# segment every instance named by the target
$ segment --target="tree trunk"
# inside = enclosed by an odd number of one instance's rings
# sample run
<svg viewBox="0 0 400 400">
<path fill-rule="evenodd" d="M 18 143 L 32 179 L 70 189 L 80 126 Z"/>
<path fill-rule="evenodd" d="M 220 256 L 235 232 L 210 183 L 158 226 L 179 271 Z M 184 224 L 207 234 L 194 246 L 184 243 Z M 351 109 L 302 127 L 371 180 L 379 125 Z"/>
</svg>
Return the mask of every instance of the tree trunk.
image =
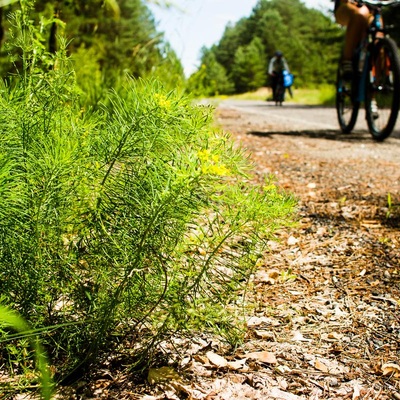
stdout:
<svg viewBox="0 0 400 400">
<path fill-rule="evenodd" d="M 0 48 L 1 48 L 4 36 L 3 18 L 3 9 L 4 8 L 0 7 Z"/>
<path fill-rule="evenodd" d="M 57 49 L 57 42 L 56 38 L 57 30 L 57 24 L 54 20 L 51 26 L 49 41 L 49 52 L 54 55 Z M 56 10 L 55 15 L 56 18 L 58 15 L 58 10 Z"/>
</svg>

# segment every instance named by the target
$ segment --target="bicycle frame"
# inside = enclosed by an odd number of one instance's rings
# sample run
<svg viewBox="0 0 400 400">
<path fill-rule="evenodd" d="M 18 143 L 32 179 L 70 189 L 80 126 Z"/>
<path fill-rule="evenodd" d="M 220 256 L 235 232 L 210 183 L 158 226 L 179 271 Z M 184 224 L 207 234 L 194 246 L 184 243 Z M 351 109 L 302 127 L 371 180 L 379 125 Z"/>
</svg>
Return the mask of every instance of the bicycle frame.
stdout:
<svg viewBox="0 0 400 400">
<path fill-rule="evenodd" d="M 363 63 L 361 73 L 358 80 L 358 91 L 357 89 L 355 100 L 361 102 L 365 102 L 365 84 L 368 77 L 368 69 L 369 59 L 371 56 L 369 48 L 369 44 L 373 42 L 377 39 L 377 34 L 381 33 L 385 34 L 386 32 L 382 25 L 382 17 L 380 3 L 379 1 L 359 1 L 358 4 L 366 4 L 370 9 L 373 13 L 373 19 L 369 26 L 368 31 L 368 35 L 363 41 L 359 47 L 357 51 L 356 65 L 359 65 L 362 52 L 365 52 L 365 56 L 362 61 Z M 390 4 L 399 3 L 399 0 L 394 0 L 386 4 Z"/>
<path fill-rule="evenodd" d="M 365 85 L 367 77 L 368 77 L 368 64 L 370 56 L 370 52 L 366 49 L 366 54 L 365 56 L 363 68 L 358 80 L 357 85 L 358 85 L 358 89 L 356 95 L 356 101 L 360 102 L 364 102 L 365 100 L 366 95 L 365 90 L 366 85 Z"/>
</svg>

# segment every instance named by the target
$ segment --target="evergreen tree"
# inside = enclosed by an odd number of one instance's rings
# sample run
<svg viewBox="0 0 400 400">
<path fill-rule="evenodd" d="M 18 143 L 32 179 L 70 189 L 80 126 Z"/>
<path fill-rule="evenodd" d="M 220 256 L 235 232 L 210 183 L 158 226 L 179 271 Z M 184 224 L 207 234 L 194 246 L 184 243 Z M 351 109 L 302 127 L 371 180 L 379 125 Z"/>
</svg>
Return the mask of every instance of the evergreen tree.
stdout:
<svg viewBox="0 0 400 400">
<path fill-rule="evenodd" d="M 257 37 L 255 37 L 248 46 L 241 46 L 236 50 L 234 61 L 232 68 L 232 77 L 235 84 L 236 91 L 240 93 L 243 92 L 255 90 L 265 84 L 266 80 L 266 70 L 267 68 L 265 60 L 265 51 L 261 39 Z"/>
<path fill-rule="evenodd" d="M 202 49 L 203 54 L 202 57 L 203 63 L 199 70 L 189 78 L 188 85 L 188 89 L 194 96 L 214 96 L 220 94 L 229 94 L 233 93 L 234 89 L 232 82 L 229 79 L 224 68 L 216 59 L 215 53 L 212 50 Z"/>
<path fill-rule="evenodd" d="M 180 62 L 166 43 L 162 34 L 156 31 L 154 19 L 146 4 L 146 0 L 60 0 L 56 1 L 40 0 L 33 1 L 25 0 L 35 4 L 35 8 L 32 16 L 41 26 L 42 37 L 38 38 L 49 51 L 54 53 L 57 49 L 57 37 L 63 34 L 69 44 L 67 49 L 73 57 L 79 53 L 79 62 L 93 67 L 94 61 L 103 75 L 102 81 L 109 86 L 124 72 L 136 77 L 141 77 L 154 73 L 154 68 L 165 63 L 174 58 L 174 74 L 180 74 L 180 79 L 184 79 L 183 70 Z M 8 58 L 9 49 L 0 54 L 0 71 L 3 75 L 13 67 Z M 3 13 L 7 13 L 20 7 L 19 2 L 8 0 L 9 5 L 1 9 Z M 10 22 L 4 22 L 5 41 L 9 34 Z M 14 65 L 18 66 L 18 56 L 14 53 Z"/>
</svg>

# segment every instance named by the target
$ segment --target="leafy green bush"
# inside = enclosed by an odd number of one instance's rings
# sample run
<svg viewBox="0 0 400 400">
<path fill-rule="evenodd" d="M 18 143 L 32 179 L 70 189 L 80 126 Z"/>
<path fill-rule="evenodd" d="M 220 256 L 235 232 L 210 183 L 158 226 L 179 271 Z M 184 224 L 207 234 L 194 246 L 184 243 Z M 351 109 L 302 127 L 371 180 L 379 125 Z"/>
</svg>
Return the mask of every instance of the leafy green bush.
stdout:
<svg viewBox="0 0 400 400">
<path fill-rule="evenodd" d="M 178 332 L 190 329 L 209 330 L 223 334 L 232 342 L 239 340 L 237 304 L 258 259 L 275 230 L 289 223 L 295 201 L 272 185 L 256 187 L 246 175 L 252 169 L 242 150 L 236 148 L 229 136 L 212 127 L 212 108 L 197 106 L 174 92 L 166 92 L 158 81 L 137 81 L 127 78 L 121 91 L 110 91 L 105 105 L 92 111 L 82 110 L 73 73 L 63 51 L 58 54 L 47 72 L 43 68 L 50 55 L 34 44 L 34 29 L 23 15 L 15 14 L 23 34 L 17 42 L 23 55 L 21 74 L 10 87 L 5 84 L 0 88 L 0 259 L 0 289 L 4 303 L 21 313 L 35 330 L 42 332 L 41 341 L 48 351 L 57 380 L 73 379 L 114 343 L 117 335 L 135 335 L 137 344 L 131 360 L 151 363 L 153 351 L 159 342 Z M 3 345 L 2 362 L 7 365 L 8 333 L 0 330 L 0 341 Z"/>
</svg>

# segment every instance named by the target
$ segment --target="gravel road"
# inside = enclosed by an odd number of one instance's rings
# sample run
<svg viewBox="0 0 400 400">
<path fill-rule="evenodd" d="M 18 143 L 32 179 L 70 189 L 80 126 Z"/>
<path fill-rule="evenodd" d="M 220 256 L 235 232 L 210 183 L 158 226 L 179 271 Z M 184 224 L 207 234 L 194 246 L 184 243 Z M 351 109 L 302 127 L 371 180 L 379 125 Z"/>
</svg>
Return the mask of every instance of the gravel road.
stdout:
<svg viewBox="0 0 400 400">
<path fill-rule="evenodd" d="M 382 143 L 377 143 L 368 132 L 364 110 L 360 110 L 358 120 L 354 131 L 348 135 L 342 134 L 339 129 L 335 109 L 330 107 L 307 106 L 290 103 L 286 103 L 281 107 L 276 107 L 273 102 L 253 101 L 226 100 L 219 103 L 219 108 L 235 111 L 247 120 L 247 133 L 252 133 L 261 136 L 272 136 L 278 134 L 283 134 L 288 137 L 302 137 L 302 141 L 311 139 L 313 149 L 318 144 L 318 151 L 324 153 L 325 157 L 340 158 L 371 158 L 400 163 L 400 115 L 394 131 L 391 136 Z M 307 145 L 305 151 L 310 152 Z M 316 143 L 315 139 L 321 139 Z"/>
<path fill-rule="evenodd" d="M 272 102 L 254 101 L 226 100 L 221 103 L 222 106 L 236 109 L 242 112 L 256 115 L 259 118 L 263 117 L 267 123 L 275 123 L 280 131 L 290 130 L 301 131 L 311 130 L 316 132 L 329 130 L 338 132 L 338 125 L 335 108 L 331 107 L 307 106 L 286 102 L 282 107 L 276 106 Z M 365 111 L 361 108 L 357 123 L 354 131 L 358 133 L 364 132 L 368 132 L 365 117 Z M 391 136 L 400 139 L 400 117 L 399 115 L 395 129 Z"/>
</svg>

